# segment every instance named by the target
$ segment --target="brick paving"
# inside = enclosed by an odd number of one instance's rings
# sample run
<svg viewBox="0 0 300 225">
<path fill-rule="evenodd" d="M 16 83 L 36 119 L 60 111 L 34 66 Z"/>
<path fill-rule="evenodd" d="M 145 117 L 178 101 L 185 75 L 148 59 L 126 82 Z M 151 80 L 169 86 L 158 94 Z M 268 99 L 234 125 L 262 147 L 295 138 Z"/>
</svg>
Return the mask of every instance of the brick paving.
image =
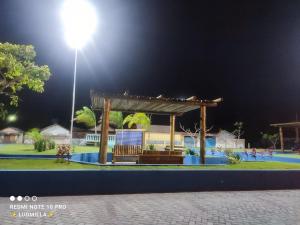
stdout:
<svg viewBox="0 0 300 225">
<path fill-rule="evenodd" d="M 159 225 L 178 224 L 194 225 L 198 224 L 209 225 L 266 225 L 270 224 L 279 225 L 300 225 L 300 190 L 288 190 L 284 191 L 216 192 L 174 193 L 146 194 L 112 195 L 76 196 L 44 197 L 38 198 L 36 202 L 16 201 L 12 202 L 7 198 L 0 198 L 0 224 L 18 224 L 45 225 L 49 224 L 70 225 L 122 224 L 135 225 L 146 225 L 155 224 Z M 54 209 L 50 210 L 46 208 L 37 210 L 27 209 L 10 209 L 10 206 L 24 205 L 42 205 L 39 207 L 61 207 L 61 209 Z M 46 213 L 41 216 L 31 217 L 21 217 L 23 212 Z M 66 209 L 63 209 L 65 203 Z"/>
</svg>

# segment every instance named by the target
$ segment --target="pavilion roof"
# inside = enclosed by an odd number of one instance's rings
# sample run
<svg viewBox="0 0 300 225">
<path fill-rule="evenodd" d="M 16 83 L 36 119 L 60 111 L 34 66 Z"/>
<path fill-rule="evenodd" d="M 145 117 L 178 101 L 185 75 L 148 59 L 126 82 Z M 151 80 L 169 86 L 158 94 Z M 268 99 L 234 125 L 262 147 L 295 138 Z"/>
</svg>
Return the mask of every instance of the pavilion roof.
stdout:
<svg viewBox="0 0 300 225">
<path fill-rule="evenodd" d="M 10 135 L 13 134 L 19 134 L 23 133 L 23 131 L 17 128 L 13 127 L 9 127 L 5 128 L 1 130 L 0 129 L 0 134 Z"/>
<path fill-rule="evenodd" d="M 271 124 L 269 125 L 275 127 L 290 128 L 300 128 L 300 122 L 296 121 L 295 122 L 279 123 L 275 124 Z"/>
<path fill-rule="evenodd" d="M 165 115 L 173 114 L 180 115 L 187 112 L 194 110 L 199 109 L 201 105 L 209 107 L 215 107 L 223 100 L 220 98 L 213 100 L 201 100 L 194 96 L 186 99 L 168 98 L 164 97 L 161 95 L 155 97 L 137 96 L 124 94 L 122 95 L 109 95 L 101 93 L 91 90 L 90 95 L 91 96 L 92 108 L 95 110 L 103 110 L 104 98 L 110 99 L 111 103 L 111 111 L 120 111 L 133 113 L 134 112 L 143 112 L 153 114 L 167 114 Z"/>
</svg>

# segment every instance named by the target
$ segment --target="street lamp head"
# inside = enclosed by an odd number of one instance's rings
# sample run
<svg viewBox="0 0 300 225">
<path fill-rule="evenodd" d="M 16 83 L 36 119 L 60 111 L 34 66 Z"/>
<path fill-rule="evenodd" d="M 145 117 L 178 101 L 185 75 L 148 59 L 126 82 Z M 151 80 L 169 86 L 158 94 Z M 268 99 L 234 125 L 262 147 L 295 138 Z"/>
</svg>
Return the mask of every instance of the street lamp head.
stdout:
<svg viewBox="0 0 300 225">
<path fill-rule="evenodd" d="M 90 39 L 92 35 L 96 29 L 97 23 L 97 18 L 96 13 L 92 5 L 86 0 L 65 0 L 62 10 L 61 15 L 63 22 L 66 40 L 69 46 L 75 49 L 79 49 L 83 47 Z"/>
<path fill-rule="evenodd" d="M 12 123 L 10 122 L 15 122 L 17 120 L 17 116 L 15 114 L 11 114 L 7 116 L 7 122 Z"/>
</svg>

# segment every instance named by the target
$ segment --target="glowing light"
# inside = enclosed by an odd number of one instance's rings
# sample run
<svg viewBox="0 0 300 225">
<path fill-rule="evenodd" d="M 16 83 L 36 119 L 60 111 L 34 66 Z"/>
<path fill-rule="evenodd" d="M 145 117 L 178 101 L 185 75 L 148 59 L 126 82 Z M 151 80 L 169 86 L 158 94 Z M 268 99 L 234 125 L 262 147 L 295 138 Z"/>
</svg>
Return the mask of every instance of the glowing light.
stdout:
<svg viewBox="0 0 300 225">
<path fill-rule="evenodd" d="M 13 114 L 7 116 L 7 121 L 10 122 L 15 122 L 17 120 L 17 116 Z"/>
<path fill-rule="evenodd" d="M 97 18 L 96 13 L 92 5 L 86 0 L 66 0 L 63 6 L 61 14 L 63 22 L 65 34 L 65 38 L 68 44 L 71 48 L 79 49 L 83 47 L 90 39 L 93 33 L 95 32 L 97 24 Z"/>
</svg>

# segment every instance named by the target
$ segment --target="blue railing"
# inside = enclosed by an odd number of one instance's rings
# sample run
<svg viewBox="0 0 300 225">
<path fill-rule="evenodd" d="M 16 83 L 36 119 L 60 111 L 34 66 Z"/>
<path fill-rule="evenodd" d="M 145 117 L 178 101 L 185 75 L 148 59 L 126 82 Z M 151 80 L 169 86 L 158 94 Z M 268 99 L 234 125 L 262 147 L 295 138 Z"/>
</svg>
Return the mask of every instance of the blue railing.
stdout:
<svg viewBox="0 0 300 225">
<path fill-rule="evenodd" d="M 100 143 L 100 139 L 101 135 L 99 134 L 86 134 L 86 135 L 85 139 L 86 143 Z M 115 135 L 109 135 L 108 138 L 108 145 L 110 146 L 114 146 L 116 141 Z"/>
</svg>

